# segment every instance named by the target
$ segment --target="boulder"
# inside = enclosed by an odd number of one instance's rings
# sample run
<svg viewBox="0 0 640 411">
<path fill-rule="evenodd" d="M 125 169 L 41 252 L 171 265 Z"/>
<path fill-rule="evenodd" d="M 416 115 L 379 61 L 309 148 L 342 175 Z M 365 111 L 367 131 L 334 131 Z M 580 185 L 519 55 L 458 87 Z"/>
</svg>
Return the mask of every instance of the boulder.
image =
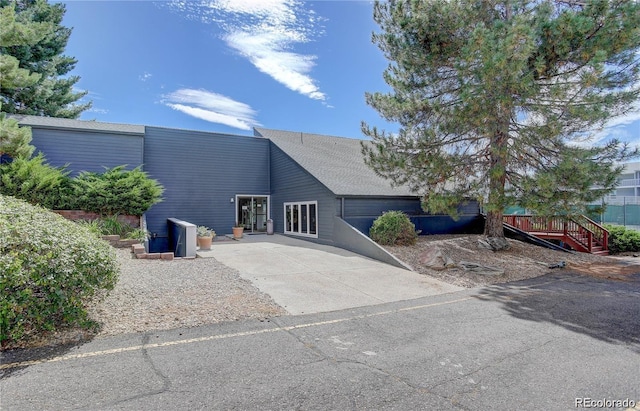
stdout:
<svg viewBox="0 0 640 411">
<path fill-rule="evenodd" d="M 425 251 L 420 254 L 419 259 L 420 263 L 426 267 L 436 270 L 446 270 L 444 269 L 455 267 L 454 261 L 444 253 L 440 248 L 435 247 Z"/>
<path fill-rule="evenodd" d="M 511 247 L 510 246 L 506 238 L 502 237 L 486 237 L 478 239 L 478 246 L 494 251 L 507 250 Z"/>
</svg>

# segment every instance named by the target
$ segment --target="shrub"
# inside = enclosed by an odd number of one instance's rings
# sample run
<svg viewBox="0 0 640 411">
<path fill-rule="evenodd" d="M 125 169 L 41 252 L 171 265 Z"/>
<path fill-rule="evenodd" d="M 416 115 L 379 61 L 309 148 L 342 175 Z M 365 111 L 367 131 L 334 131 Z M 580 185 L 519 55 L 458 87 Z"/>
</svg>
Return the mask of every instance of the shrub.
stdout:
<svg viewBox="0 0 640 411">
<path fill-rule="evenodd" d="M 114 250 L 105 242 L 97 238 L 86 229 L 38 206 L 32 206 L 23 201 L 11 197 L 0 195 L 0 302 L 0 344 L 4 347 L 15 345 L 45 331 L 51 331 L 68 326 L 88 327 L 92 325 L 88 318 L 86 308 L 91 299 L 103 294 L 104 290 L 111 290 L 117 282 L 118 269 Z"/>
<path fill-rule="evenodd" d="M 106 235 L 118 235 L 123 239 L 136 239 L 142 241 L 146 238 L 146 234 L 144 230 L 139 229 L 132 226 L 119 220 L 117 215 L 113 216 L 108 216 L 90 221 L 80 220 L 75 222 L 82 226 L 83 226 L 93 234 L 99 237 Z"/>
<path fill-rule="evenodd" d="M 370 236 L 373 240 L 382 245 L 410 245 L 415 244 L 417 237 L 417 233 L 415 229 L 415 225 L 410 221 L 407 215 L 400 211 L 387 211 L 375 220 L 370 230 Z"/>
<path fill-rule="evenodd" d="M 42 153 L 31 159 L 17 158 L 12 163 L 0 165 L 0 193 L 22 199 L 32 204 L 58 210 L 79 209 L 109 216 L 120 214 L 140 216 L 154 204 L 160 202 L 164 188 L 155 180 L 151 179 L 138 167 L 132 170 L 124 170 L 125 165 L 107 169 L 104 173 L 82 172 L 75 178 L 70 178 L 66 167 L 55 168 L 46 163 Z"/>
<path fill-rule="evenodd" d="M 140 216 L 153 205 L 161 201 L 161 197 L 164 189 L 157 181 L 152 179 L 138 167 L 132 170 L 125 170 L 123 166 L 118 166 L 107 170 L 103 173 L 83 172 L 75 179 L 78 208 L 87 211 L 95 212 L 104 215 L 112 215 L 123 214 Z"/>
<path fill-rule="evenodd" d="M 605 225 L 605 227 L 609 232 L 609 239 L 608 246 L 611 254 L 616 254 L 624 252 L 633 252 L 640 251 L 640 232 L 632 229 L 627 229 L 623 226 L 611 225 Z"/>
<path fill-rule="evenodd" d="M 64 167 L 56 168 L 46 164 L 44 156 L 40 153 L 35 157 L 30 159 L 18 158 L 8 164 L 0 165 L 0 193 L 22 199 L 32 204 L 37 204 L 50 209 L 69 209 L 73 198 L 73 183 Z"/>
</svg>

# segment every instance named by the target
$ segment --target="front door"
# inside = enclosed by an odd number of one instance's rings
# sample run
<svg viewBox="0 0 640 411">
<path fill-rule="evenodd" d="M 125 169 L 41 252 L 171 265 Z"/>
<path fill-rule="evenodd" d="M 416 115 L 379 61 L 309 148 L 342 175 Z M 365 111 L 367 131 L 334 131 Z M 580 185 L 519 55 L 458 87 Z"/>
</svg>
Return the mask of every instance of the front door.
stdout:
<svg viewBox="0 0 640 411">
<path fill-rule="evenodd" d="M 244 228 L 246 233 L 267 232 L 268 209 L 269 196 L 252 196 L 238 195 L 237 197 L 236 221 Z"/>
</svg>

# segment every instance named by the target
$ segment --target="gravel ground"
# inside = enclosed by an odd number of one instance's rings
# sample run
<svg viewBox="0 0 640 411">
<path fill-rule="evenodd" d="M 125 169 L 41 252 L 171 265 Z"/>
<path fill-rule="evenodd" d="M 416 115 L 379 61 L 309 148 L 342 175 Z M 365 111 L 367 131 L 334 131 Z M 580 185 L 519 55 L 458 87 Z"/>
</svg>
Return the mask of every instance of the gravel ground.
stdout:
<svg viewBox="0 0 640 411">
<path fill-rule="evenodd" d="M 274 302 L 270 296 L 261 292 L 248 281 L 240 278 L 239 273 L 211 258 L 203 258 L 168 261 L 131 259 L 132 255 L 128 249 L 118 249 L 117 253 L 121 268 L 120 277 L 117 285 L 103 301 L 90 308 L 90 317 L 103 324 L 99 335 L 109 335 L 186 327 L 192 327 L 226 321 L 231 321 L 249 318 L 265 318 L 286 314 L 285 310 Z"/>
<path fill-rule="evenodd" d="M 430 235 L 419 237 L 415 246 L 385 246 L 387 250 L 409 265 L 416 271 L 454 285 L 470 288 L 537 277 L 559 269 L 550 269 L 549 266 L 562 262 L 566 263 L 564 270 L 611 279 L 621 279 L 625 276 L 639 271 L 640 258 L 634 260 L 579 253 L 567 253 L 509 239 L 510 249 L 506 251 L 495 252 L 477 245 L 481 235 Z M 424 266 L 422 257 L 426 252 L 437 248 L 445 255 L 452 259 L 456 266 L 441 270 L 435 270 Z M 504 270 L 504 274 L 491 276 L 475 274 L 464 270 L 458 265 L 462 261 L 466 261 L 498 268 Z"/>
</svg>

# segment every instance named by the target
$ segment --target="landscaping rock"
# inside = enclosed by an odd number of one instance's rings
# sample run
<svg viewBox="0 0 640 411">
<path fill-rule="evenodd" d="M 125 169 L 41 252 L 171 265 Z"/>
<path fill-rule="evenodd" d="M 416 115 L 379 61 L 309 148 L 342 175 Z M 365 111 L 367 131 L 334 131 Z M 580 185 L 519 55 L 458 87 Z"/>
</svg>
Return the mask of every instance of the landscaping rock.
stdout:
<svg viewBox="0 0 640 411">
<path fill-rule="evenodd" d="M 504 269 L 498 268 L 499 267 L 486 266 L 471 262 L 465 261 L 461 261 L 457 265 L 465 271 L 471 272 L 475 274 L 491 276 L 502 275 L 505 273 Z"/>
<path fill-rule="evenodd" d="M 551 269 L 558 268 L 565 268 L 567 264 L 566 263 L 565 261 L 560 261 L 560 262 L 553 264 L 552 264 L 547 267 Z"/>
<path fill-rule="evenodd" d="M 455 262 L 450 258 L 440 249 L 436 247 L 437 248 L 432 248 L 425 251 L 420 254 L 419 260 L 423 266 L 436 270 L 443 270 L 455 267 Z"/>
<path fill-rule="evenodd" d="M 480 247 L 488 249 L 493 251 L 508 250 L 510 246 L 506 238 L 500 237 L 483 237 L 477 240 Z"/>
</svg>

